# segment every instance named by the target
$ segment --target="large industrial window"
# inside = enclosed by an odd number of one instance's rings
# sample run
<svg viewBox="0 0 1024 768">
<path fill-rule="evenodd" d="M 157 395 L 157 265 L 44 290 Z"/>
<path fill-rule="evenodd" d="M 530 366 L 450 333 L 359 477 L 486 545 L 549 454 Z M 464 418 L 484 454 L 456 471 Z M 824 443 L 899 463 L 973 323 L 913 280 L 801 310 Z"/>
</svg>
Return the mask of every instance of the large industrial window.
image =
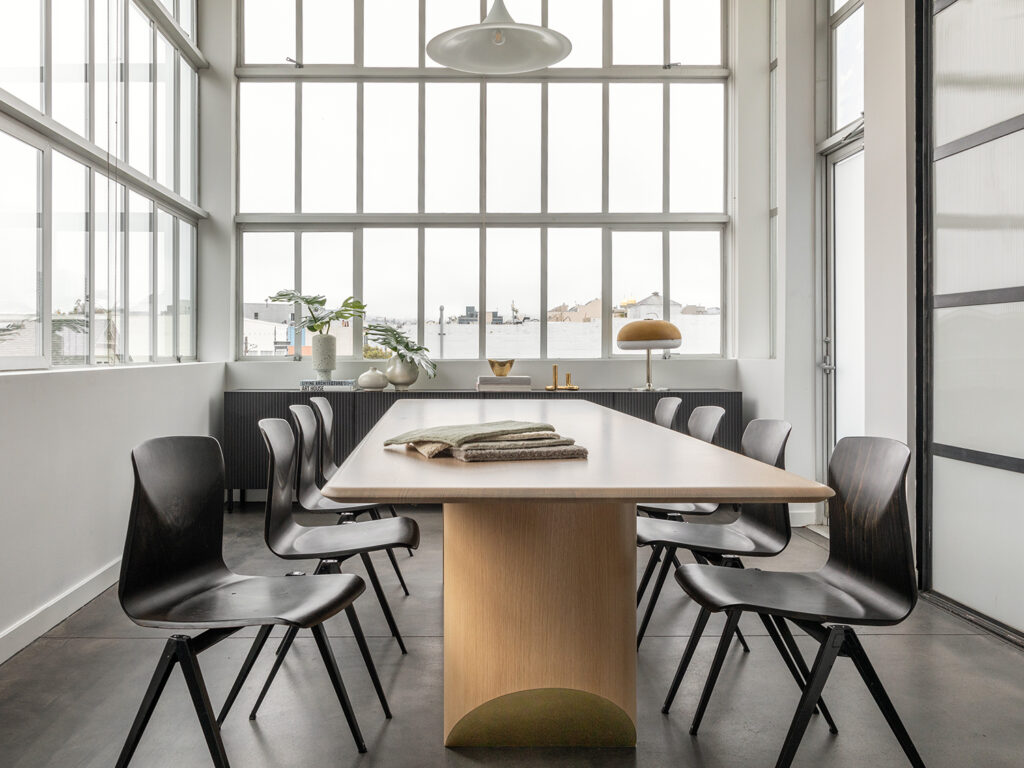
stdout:
<svg viewBox="0 0 1024 768">
<path fill-rule="evenodd" d="M 298 308 L 266 302 L 280 288 L 365 300 L 369 320 L 396 324 L 442 359 L 611 357 L 616 330 L 630 318 L 668 317 L 683 330 L 682 355 L 721 356 L 724 338 L 722 277 L 726 226 L 727 105 L 726 24 L 721 0 L 507 0 L 516 21 L 549 25 L 571 38 L 573 53 L 556 67 L 522 76 L 480 77 L 437 67 L 424 53 L 425 42 L 444 29 L 478 22 L 487 9 L 480 0 L 351 0 L 347 2 L 243 0 L 239 47 L 239 357 L 300 357 L 310 342 L 290 327 Z M 340 356 L 361 356 L 361 322 L 338 331 Z"/>
</svg>

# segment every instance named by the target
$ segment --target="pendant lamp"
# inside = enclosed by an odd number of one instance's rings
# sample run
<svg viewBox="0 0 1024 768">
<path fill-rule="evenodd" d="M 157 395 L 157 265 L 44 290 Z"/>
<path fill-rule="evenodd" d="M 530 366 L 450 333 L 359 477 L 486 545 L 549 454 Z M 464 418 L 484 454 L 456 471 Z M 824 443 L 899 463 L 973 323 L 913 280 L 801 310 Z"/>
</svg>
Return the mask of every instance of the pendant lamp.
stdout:
<svg viewBox="0 0 1024 768">
<path fill-rule="evenodd" d="M 426 53 L 437 63 L 456 70 L 478 74 L 495 75 L 524 73 L 542 69 L 563 60 L 571 51 L 571 43 L 564 35 L 542 26 L 515 23 L 505 7 L 503 0 L 495 0 L 483 23 L 455 28 L 437 35 L 426 45 Z"/>
</svg>

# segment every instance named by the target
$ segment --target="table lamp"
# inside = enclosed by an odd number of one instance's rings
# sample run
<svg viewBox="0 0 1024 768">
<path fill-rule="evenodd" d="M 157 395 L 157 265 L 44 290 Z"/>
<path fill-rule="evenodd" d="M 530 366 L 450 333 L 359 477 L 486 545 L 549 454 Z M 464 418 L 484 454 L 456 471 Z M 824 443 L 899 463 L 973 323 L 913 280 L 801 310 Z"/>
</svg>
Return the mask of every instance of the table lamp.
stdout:
<svg viewBox="0 0 1024 768">
<path fill-rule="evenodd" d="M 655 388 L 652 384 L 652 374 L 651 353 L 652 349 L 669 349 L 678 348 L 681 344 L 681 335 L 679 329 L 673 324 L 663 320 L 645 319 L 631 322 L 622 327 L 617 336 L 617 346 L 624 350 L 634 350 L 641 349 L 646 350 L 646 385 L 642 387 L 634 387 L 634 391 L 653 391 L 666 388 Z"/>
</svg>

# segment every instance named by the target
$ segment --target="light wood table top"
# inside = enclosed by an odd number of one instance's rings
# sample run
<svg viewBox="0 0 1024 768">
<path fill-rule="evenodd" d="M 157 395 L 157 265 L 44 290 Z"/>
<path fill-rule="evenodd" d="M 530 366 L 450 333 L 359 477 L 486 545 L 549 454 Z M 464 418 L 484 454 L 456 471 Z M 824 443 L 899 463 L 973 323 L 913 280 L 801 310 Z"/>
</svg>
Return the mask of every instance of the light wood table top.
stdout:
<svg viewBox="0 0 1024 768">
<path fill-rule="evenodd" d="M 826 486 L 654 424 L 581 400 L 423 400 L 405 399 L 391 407 L 322 489 L 325 496 L 340 501 L 431 503 L 495 499 L 576 500 L 631 502 L 818 502 L 834 495 Z M 589 449 L 589 459 L 465 463 L 451 458 L 428 459 L 404 446 L 383 446 L 386 439 L 416 428 L 497 421 L 508 419 L 545 422 Z"/>
</svg>

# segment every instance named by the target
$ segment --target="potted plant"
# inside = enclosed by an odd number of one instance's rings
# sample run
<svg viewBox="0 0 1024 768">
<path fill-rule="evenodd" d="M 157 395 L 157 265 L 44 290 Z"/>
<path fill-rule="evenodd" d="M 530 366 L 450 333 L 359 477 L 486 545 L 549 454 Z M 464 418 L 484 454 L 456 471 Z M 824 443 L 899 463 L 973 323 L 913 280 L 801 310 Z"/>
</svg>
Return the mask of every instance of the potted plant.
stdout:
<svg viewBox="0 0 1024 768">
<path fill-rule="evenodd" d="M 326 296 L 320 295 L 302 295 L 293 290 L 283 290 L 268 298 L 270 302 L 287 303 L 301 303 L 307 311 L 293 324 L 296 329 L 307 329 L 313 333 L 311 342 L 313 366 L 319 380 L 330 381 L 336 365 L 336 337 L 329 334 L 332 322 L 340 322 L 365 315 L 365 305 L 351 296 L 346 299 L 338 309 L 326 309 Z"/>
<path fill-rule="evenodd" d="M 392 355 L 385 372 L 388 380 L 399 390 L 407 389 L 417 380 L 421 369 L 430 379 L 436 375 L 436 365 L 427 354 L 427 348 L 414 342 L 400 330 L 388 324 L 368 324 L 363 331 L 368 343 L 392 351 Z"/>
</svg>

